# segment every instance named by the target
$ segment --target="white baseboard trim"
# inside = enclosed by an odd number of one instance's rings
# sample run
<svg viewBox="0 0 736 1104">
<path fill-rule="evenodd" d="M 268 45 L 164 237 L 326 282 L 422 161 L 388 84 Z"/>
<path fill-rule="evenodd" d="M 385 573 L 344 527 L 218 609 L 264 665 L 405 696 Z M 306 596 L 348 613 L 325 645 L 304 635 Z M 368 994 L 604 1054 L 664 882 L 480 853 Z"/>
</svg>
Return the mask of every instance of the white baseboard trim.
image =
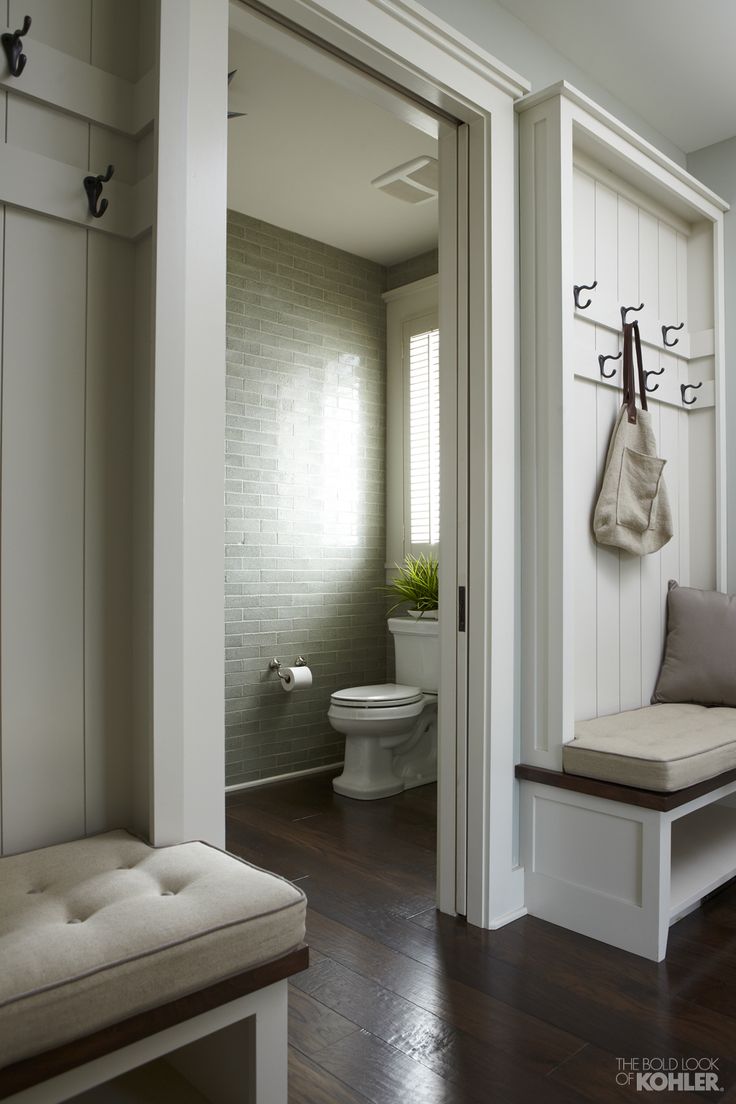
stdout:
<svg viewBox="0 0 736 1104">
<path fill-rule="evenodd" d="M 283 774 L 231 785 L 225 787 L 225 792 L 229 793 L 251 788 L 259 787 L 268 784 L 294 779 L 300 777 L 326 772 L 343 767 L 343 761 L 333 763 Z"/>
<path fill-rule="evenodd" d="M 528 911 L 526 907 L 521 907 L 494 919 L 489 923 L 489 930 L 496 930 L 526 915 Z"/>
</svg>

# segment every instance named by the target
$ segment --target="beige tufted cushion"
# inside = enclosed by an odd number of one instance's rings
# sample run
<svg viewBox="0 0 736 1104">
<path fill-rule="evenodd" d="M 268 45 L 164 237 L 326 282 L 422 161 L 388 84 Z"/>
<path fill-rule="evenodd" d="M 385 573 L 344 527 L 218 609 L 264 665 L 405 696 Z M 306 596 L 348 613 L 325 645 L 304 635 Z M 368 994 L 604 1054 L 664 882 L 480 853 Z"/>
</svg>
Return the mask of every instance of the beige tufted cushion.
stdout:
<svg viewBox="0 0 736 1104">
<path fill-rule="evenodd" d="M 290 883 L 198 841 L 156 850 L 121 830 L 0 860 L 0 1068 L 286 954 L 304 940 L 306 903 L 305 895 Z"/>
<path fill-rule="evenodd" d="M 638 788 L 669 792 L 684 788 L 736 768 L 736 708 L 709 708 L 692 704 L 662 704 L 577 723 L 575 727 L 575 739 L 563 747 L 563 767 L 566 772 Z"/>
</svg>

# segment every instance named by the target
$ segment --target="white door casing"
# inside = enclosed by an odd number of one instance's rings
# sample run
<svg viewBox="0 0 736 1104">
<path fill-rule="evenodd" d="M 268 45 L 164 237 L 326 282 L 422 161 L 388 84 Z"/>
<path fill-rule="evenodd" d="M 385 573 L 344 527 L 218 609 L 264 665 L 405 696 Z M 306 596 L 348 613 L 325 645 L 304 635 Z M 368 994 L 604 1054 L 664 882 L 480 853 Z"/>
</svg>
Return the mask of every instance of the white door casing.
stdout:
<svg viewBox="0 0 736 1104">
<path fill-rule="evenodd" d="M 311 38 L 342 56 L 340 77 L 349 87 L 380 102 L 397 94 L 378 82 L 388 82 L 466 125 L 468 168 L 466 253 L 440 265 L 440 303 L 456 303 L 466 281 L 467 305 L 456 311 L 466 329 L 468 412 L 467 425 L 469 468 L 467 495 L 467 552 L 458 548 L 454 565 L 445 550 L 441 569 L 443 593 L 454 597 L 441 603 L 440 626 L 443 654 L 455 654 L 455 664 L 444 663 L 440 691 L 444 723 L 460 733 L 466 707 L 454 690 L 467 658 L 469 674 L 467 701 L 468 737 L 443 744 L 440 789 L 438 906 L 445 912 L 466 911 L 469 922 L 492 928 L 523 912 L 523 879 L 515 857 L 515 783 L 513 774 L 518 718 L 516 663 L 517 526 L 514 476 L 517 448 L 514 120 L 513 102 L 528 87 L 522 79 L 412 0 L 271 0 L 267 3 L 231 0 L 230 19 L 236 29 L 302 59 L 300 36 Z M 466 555 L 467 633 L 458 634 L 456 589 Z M 405 100 L 406 120 L 426 126 L 427 112 Z M 443 485 L 458 486 L 457 472 L 449 475 L 443 437 Z M 462 486 L 459 504 L 443 493 L 442 528 L 446 509 L 464 508 Z M 445 152 L 444 192 L 448 194 L 447 168 L 453 161 Z M 378 81 L 366 76 L 346 61 L 368 70 Z M 467 842 L 467 901 L 464 881 L 466 838 Z M 440 329 L 446 331 L 450 321 L 441 313 Z M 463 811 L 467 778 L 467 832 Z M 286 23 L 287 35 L 271 21 Z M 449 128 L 439 141 L 450 143 Z"/>
</svg>

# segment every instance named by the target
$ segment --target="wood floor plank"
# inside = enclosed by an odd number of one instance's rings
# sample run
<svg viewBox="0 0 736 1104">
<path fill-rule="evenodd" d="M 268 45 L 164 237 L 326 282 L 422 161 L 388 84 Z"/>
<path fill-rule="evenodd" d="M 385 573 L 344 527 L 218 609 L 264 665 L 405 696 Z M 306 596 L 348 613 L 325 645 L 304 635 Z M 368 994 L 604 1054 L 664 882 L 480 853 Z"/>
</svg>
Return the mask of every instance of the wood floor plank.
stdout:
<svg viewBox="0 0 736 1104">
<path fill-rule="evenodd" d="M 313 1056 L 319 1051 L 358 1030 L 358 1025 L 343 1016 L 339 1012 L 316 999 L 307 991 L 290 984 L 289 989 L 289 1037 L 291 1044 L 306 1056 Z"/>
<path fill-rule="evenodd" d="M 580 1100 L 595 1104 L 637 1099 L 641 1095 L 615 1084 L 616 1058 L 643 1056 L 719 1058 L 723 1103 L 736 1099 L 736 886 L 730 886 L 672 929 L 667 962 L 658 965 L 529 917 L 494 932 L 480 930 L 434 909 L 435 787 L 427 786 L 377 802 L 354 802 L 334 794 L 329 773 L 228 796 L 228 846 L 243 857 L 299 881 L 308 896 L 308 937 L 313 949 L 311 969 L 294 980 L 291 1017 L 291 1104 L 445 1104 L 577 1104 Z"/>
<path fill-rule="evenodd" d="M 292 1047 L 289 1053 L 289 1104 L 368 1104 L 368 1098 L 361 1093 L 345 1084 L 313 1062 L 299 1051 Z"/>
<path fill-rule="evenodd" d="M 329 898 L 348 897 L 355 904 L 361 904 L 365 913 L 404 917 L 425 909 L 433 902 L 434 891 L 430 878 L 392 869 L 385 860 L 381 866 L 376 862 L 370 863 L 363 855 L 358 862 L 348 853 L 338 853 L 331 844 L 327 846 L 311 837 L 307 828 L 298 840 L 278 835 L 276 831 L 261 824 L 247 824 L 228 820 L 228 846 L 238 854 L 248 854 L 254 861 L 293 880 L 309 875 L 310 879 L 309 895 L 316 897 L 318 893 Z"/>
<path fill-rule="evenodd" d="M 345 1083 L 361 1086 L 360 1092 L 373 1104 L 461 1104 L 466 1104 L 477 1099 L 471 1087 L 452 1085 L 422 1065 L 413 1061 L 365 1031 L 359 1031 L 319 1054 L 319 1066 Z"/>
<path fill-rule="evenodd" d="M 582 1043 L 580 1039 L 473 988 L 406 957 L 361 934 L 345 927 L 311 910 L 307 936 L 311 948 L 324 948 L 332 959 L 372 980 L 477 1039 L 503 1051 L 537 1072 L 546 1073 L 580 1049 Z"/>
<path fill-rule="evenodd" d="M 493 1084 L 507 1101 L 525 1104 L 543 1093 L 550 1104 L 566 1104 L 570 1094 L 556 1086 L 545 1082 L 543 1076 L 532 1071 L 521 1048 L 513 1057 L 486 1040 L 482 1041 L 364 977 L 333 962 L 325 961 L 318 967 L 294 979 L 294 984 L 336 1010 L 397 1051 L 451 1083 L 463 1086 L 473 1099 L 486 1100 L 487 1084 Z M 323 1058 L 318 1054 L 314 1058 L 319 1064 Z"/>
</svg>

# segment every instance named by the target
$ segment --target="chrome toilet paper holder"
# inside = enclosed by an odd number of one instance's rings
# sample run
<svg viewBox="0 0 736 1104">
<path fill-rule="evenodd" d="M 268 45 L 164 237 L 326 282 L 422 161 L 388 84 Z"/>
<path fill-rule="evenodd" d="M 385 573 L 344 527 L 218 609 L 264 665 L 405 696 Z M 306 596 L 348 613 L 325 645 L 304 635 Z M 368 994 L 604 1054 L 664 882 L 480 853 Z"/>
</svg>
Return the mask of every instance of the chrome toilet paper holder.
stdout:
<svg viewBox="0 0 736 1104">
<path fill-rule="evenodd" d="M 279 678 L 283 680 L 287 677 L 281 672 L 282 663 L 278 658 L 274 657 L 269 664 L 269 669 L 276 672 Z M 305 658 L 299 655 L 292 666 L 299 667 L 307 666 Z"/>
</svg>

